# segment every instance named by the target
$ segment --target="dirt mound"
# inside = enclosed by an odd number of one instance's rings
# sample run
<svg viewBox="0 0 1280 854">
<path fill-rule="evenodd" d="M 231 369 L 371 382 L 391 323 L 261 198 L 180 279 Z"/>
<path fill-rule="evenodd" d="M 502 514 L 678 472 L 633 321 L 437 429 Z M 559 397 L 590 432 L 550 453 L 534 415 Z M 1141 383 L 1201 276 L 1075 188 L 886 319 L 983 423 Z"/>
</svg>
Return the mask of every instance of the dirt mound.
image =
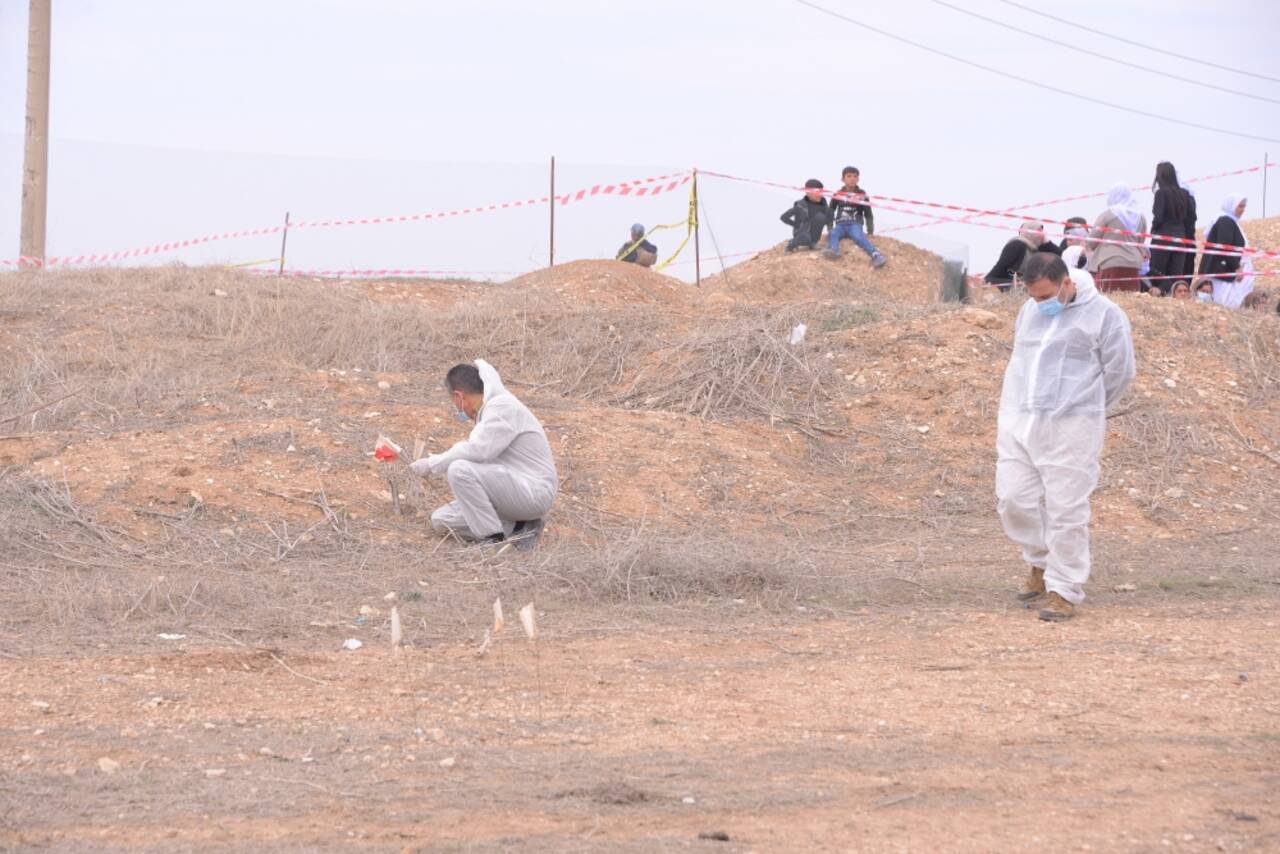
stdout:
<svg viewBox="0 0 1280 854">
<path fill-rule="evenodd" d="M 1280 391 L 1280 325 L 1274 317 L 1222 310 L 1215 306 L 1121 294 L 1113 296 L 1132 321 L 1138 367 L 1134 387 L 1111 415 L 1103 473 L 1095 503 L 1095 521 L 1132 537 L 1141 532 L 1160 538 L 1187 538 L 1275 521 L 1271 506 L 1280 496 L 1276 467 L 1280 465 L 1280 412 L 1273 404 Z M 821 344 L 849 385 L 843 400 L 851 432 L 860 438 L 848 458 L 855 469 L 866 467 L 861 486 L 886 503 L 906 509 L 913 504 L 975 512 L 989 497 L 993 467 L 995 417 L 1020 298 L 996 297 L 984 309 L 944 306 L 835 331 Z"/>
<path fill-rule="evenodd" d="M 434 278 L 423 279 L 390 278 L 386 279 L 341 280 L 335 286 L 359 290 L 372 301 L 418 305 L 434 310 L 443 310 L 466 302 L 485 298 L 497 285 L 491 282 L 462 279 Z"/>
<path fill-rule="evenodd" d="M 874 298 L 877 294 L 905 304 L 924 304 L 936 300 L 942 273 L 941 257 L 910 244 L 886 237 L 875 237 L 875 243 L 888 259 L 887 265 L 879 270 L 872 269 L 869 258 L 849 240 L 843 241 L 839 259 L 828 259 L 819 251 L 784 253 L 785 242 L 704 281 L 704 291 L 749 303 L 768 303 L 801 300 L 847 299 L 851 297 Z"/>
<path fill-rule="evenodd" d="M 267 633 L 309 632 L 372 587 L 429 590 L 445 611 L 455 595 L 486 593 L 463 550 L 431 535 L 425 513 L 448 498 L 447 483 L 410 478 L 402 462 L 383 467 L 369 453 L 380 432 L 409 449 L 419 437 L 434 452 L 462 437 L 438 382 L 441 368 L 464 358 L 489 357 L 544 422 L 557 456 L 563 486 L 537 565 L 500 576 L 591 601 L 639 595 L 673 602 L 784 590 L 795 603 L 835 585 L 847 593 L 875 574 L 918 584 L 938 568 L 1017 563 L 993 513 L 994 436 L 1001 381 L 1020 299 L 993 295 L 984 308 L 861 297 L 737 305 L 714 314 L 695 302 L 577 305 L 558 268 L 539 282 L 557 296 L 545 311 L 511 311 L 497 303 L 434 312 L 389 305 L 354 286 L 239 278 L 220 271 L 120 271 L 17 276 L 0 298 L 0 513 L 0 563 L 65 578 L 65 567 L 105 566 L 111 569 L 50 598 L 20 573 L 8 577 L 13 626 L 34 626 L 73 609 L 76 637 L 149 613 L 156 633 L 187 625 L 183 608 L 196 584 L 207 614 L 305 595 L 308 609 L 273 615 Z M 1133 324 L 1140 370 L 1134 389 L 1112 417 L 1094 515 L 1101 556 L 1141 553 L 1159 539 L 1182 545 L 1181 565 L 1217 565 L 1226 536 L 1274 537 L 1280 493 L 1280 324 L 1273 315 L 1230 312 L 1197 303 L 1118 295 Z M 622 264 L 584 262 L 567 268 L 620 272 L 612 297 L 624 303 L 630 283 L 663 278 Z M 178 592 L 152 603 L 157 564 Z M 405 515 L 394 515 L 388 473 L 396 474 Z M 783 268 L 831 262 L 780 258 Z M 1242 541 L 1237 557 L 1247 569 L 1251 544 Z M 430 580 L 450 572 L 457 592 Z M 809 333 L 791 344 L 798 323 Z"/>
<path fill-rule="evenodd" d="M 634 264 L 610 260 L 578 260 L 526 274 L 497 287 L 501 293 L 533 298 L 542 303 L 575 309 L 600 308 L 639 304 L 684 306 L 694 302 L 698 296 L 692 287 L 680 281 Z"/>
<path fill-rule="evenodd" d="M 1280 252 L 1280 216 L 1255 220 L 1244 220 L 1243 227 L 1252 247 Z M 1265 288 L 1273 293 L 1280 289 L 1280 278 L 1268 276 L 1256 279 L 1256 287 Z M 1280 259 L 1256 260 L 1255 265 L 1256 270 L 1280 270 Z"/>
</svg>

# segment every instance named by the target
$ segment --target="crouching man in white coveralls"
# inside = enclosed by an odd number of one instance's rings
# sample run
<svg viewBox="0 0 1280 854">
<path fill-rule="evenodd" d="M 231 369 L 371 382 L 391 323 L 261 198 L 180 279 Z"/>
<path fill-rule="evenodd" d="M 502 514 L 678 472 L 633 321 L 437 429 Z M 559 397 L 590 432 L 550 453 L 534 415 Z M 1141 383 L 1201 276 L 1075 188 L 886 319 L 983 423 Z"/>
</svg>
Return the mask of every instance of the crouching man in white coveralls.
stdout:
<svg viewBox="0 0 1280 854">
<path fill-rule="evenodd" d="M 410 468 L 420 476 L 445 473 L 455 500 L 432 513 L 432 525 L 438 532 L 451 532 L 468 539 L 494 544 L 513 538 L 518 549 L 531 548 L 543 528 L 543 518 L 550 509 L 558 492 L 558 478 L 552 453 L 542 425 L 529 409 L 505 388 L 496 370 L 482 359 L 472 364 L 458 364 L 448 371 L 445 382 L 460 420 L 474 420 L 475 424 L 467 440 L 456 443 L 450 450 L 415 461 Z"/>
<path fill-rule="evenodd" d="M 1023 275 L 1030 296 L 1017 317 L 1013 352 L 1005 375 L 998 419 L 996 488 L 999 515 L 1007 535 L 1020 547 L 1031 574 L 1018 598 L 1047 621 L 1069 620 L 1084 597 L 1083 586 L 1090 576 L 1091 562 L 1089 542 L 1090 496 L 1097 485 L 1107 412 L 1135 378 L 1135 363 L 1130 326 L 1124 311 L 1098 292 L 1089 273 L 1072 269 L 1052 253 L 1035 253 L 1027 262 Z"/>
</svg>

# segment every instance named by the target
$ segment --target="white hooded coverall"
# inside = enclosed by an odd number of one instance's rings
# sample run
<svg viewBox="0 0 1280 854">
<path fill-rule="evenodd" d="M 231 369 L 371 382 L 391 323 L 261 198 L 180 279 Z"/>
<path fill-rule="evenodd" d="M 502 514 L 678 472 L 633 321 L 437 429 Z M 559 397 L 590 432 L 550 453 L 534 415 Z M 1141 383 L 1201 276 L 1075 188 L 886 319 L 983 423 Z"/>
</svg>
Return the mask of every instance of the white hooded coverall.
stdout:
<svg viewBox="0 0 1280 854">
<path fill-rule="evenodd" d="M 1005 374 L 998 419 L 996 489 L 999 515 L 1007 535 L 1021 547 L 1024 559 L 1031 566 L 1043 568 L 1046 588 L 1074 604 L 1082 602 L 1091 567 L 1089 542 L 1090 496 L 1097 485 L 1107 412 L 1135 378 L 1135 361 L 1129 321 L 1121 309 L 1098 292 L 1089 273 L 1071 268 L 1068 272 L 1076 286 L 1076 298 L 1055 317 L 1042 316 L 1035 300 L 1028 299 L 1017 317 L 1013 352 Z"/>
<path fill-rule="evenodd" d="M 450 531 L 477 540 L 500 533 L 510 536 L 516 522 L 540 519 L 550 510 L 558 490 L 558 478 L 552 453 L 542 425 L 523 403 L 505 389 L 497 370 L 479 358 L 474 361 L 484 385 L 484 399 L 468 439 L 455 444 L 447 451 L 427 457 L 427 465 L 433 474 L 445 472 L 455 500 L 433 512 L 431 519 L 434 528 L 441 532 Z"/>
</svg>

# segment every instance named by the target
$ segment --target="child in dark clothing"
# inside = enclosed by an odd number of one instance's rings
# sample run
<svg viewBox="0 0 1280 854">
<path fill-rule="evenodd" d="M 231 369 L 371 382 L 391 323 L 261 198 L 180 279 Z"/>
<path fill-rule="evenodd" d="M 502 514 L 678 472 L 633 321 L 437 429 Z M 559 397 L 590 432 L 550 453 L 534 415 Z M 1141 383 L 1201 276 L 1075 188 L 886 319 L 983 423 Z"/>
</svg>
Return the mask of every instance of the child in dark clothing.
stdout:
<svg viewBox="0 0 1280 854">
<path fill-rule="evenodd" d="M 781 221 L 793 229 L 793 238 L 787 245 L 785 252 L 790 253 L 800 249 L 811 249 L 819 243 L 824 227 L 831 224 L 831 212 L 823 193 L 823 184 L 816 179 L 809 179 L 805 184 L 806 195 L 781 215 Z"/>
<path fill-rule="evenodd" d="M 855 167 L 847 166 L 842 172 L 843 189 L 834 194 L 831 203 L 832 216 L 834 224 L 830 232 L 828 249 L 825 254 L 832 259 L 840 256 L 840 240 L 847 236 L 870 256 L 873 268 L 880 268 L 886 263 L 886 259 L 867 238 L 874 233 L 873 212 L 866 198 L 866 194 L 858 184 L 860 173 Z"/>
</svg>

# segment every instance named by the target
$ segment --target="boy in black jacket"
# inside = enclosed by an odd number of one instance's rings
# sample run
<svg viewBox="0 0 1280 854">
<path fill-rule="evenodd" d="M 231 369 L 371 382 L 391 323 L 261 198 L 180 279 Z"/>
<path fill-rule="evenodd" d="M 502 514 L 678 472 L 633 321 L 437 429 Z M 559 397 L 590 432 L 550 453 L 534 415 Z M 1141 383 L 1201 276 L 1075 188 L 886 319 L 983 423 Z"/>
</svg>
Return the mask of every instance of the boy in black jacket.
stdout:
<svg viewBox="0 0 1280 854">
<path fill-rule="evenodd" d="M 831 223 L 831 212 L 823 193 L 823 184 L 816 179 L 809 179 L 805 184 L 806 195 L 781 215 L 781 221 L 793 228 L 793 237 L 784 250 L 789 254 L 797 249 L 811 249 L 820 242 L 823 229 Z"/>
<path fill-rule="evenodd" d="M 828 258 L 838 258 L 840 253 L 840 241 L 844 236 L 851 239 L 870 256 L 873 268 L 880 268 L 886 263 L 886 259 L 867 238 L 874 233 L 874 223 L 873 212 L 859 183 L 860 172 L 855 167 L 847 166 L 842 172 L 843 189 L 834 194 L 831 205 L 834 224 L 830 232 L 828 249 L 825 254 Z"/>
</svg>

